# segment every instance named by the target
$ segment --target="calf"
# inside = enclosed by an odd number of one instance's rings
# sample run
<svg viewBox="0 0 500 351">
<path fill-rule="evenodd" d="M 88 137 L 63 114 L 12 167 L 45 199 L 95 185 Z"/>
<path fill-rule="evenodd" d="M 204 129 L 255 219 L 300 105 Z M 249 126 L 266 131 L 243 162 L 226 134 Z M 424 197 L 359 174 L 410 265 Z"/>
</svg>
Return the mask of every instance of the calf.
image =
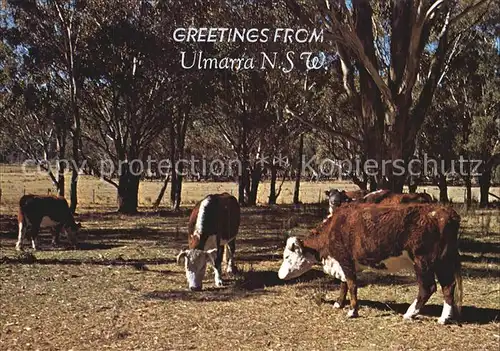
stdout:
<svg viewBox="0 0 500 351">
<path fill-rule="evenodd" d="M 278 274 L 280 279 L 291 279 L 303 274 L 317 263 L 322 264 L 323 270 L 341 281 L 340 296 L 335 305 L 336 309 L 345 305 L 347 290 L 350 294 L 350 307 L 347 317 L 354 317 L 358 315 L 356 272 L 371 267 L 393 272 L 405 267 L 406 262 L 411 264 L 415 271 L 419 288 L 417 297 L 404 315 L 404 319 L 411 319 L 416 316 L 429 298 L 436 290 L 435 275 L 441 285 L 444 298 L 443 310 L 438 322 L 444 325 L 452 316 L 454 312 L 458 318 L 460 312 L 462 288 L 457 238 L 459 229 L 460 217 L 453 209 L 431 204 L 420 204 L 388 206 L 369 204 L 348 204 L 340 207 L 324 222 L 303 240 L 293 237 L 288 238 L 284 252 L 283 261 Z"/>
<path fill-rule="evenodd" d="M 54 246 L 59 244 L 59 233 L 63 229 L 74 248 L 76 245 L 76 236 L 81 225 L 76 223 L 66 201 L 63 197 L 29 195 L 25 195 L 21 197 L 19 204 L 18 221 L 19 232 L 15 250 L 21 251 L 23 239 L 27 236 L 31 239 L 33 251 L 37 249 L 38 233 L 41 228 L 52 228 L 52 243 Z"/>
<path fill-rule="evenodd" d="M 226 245 L 227 272 L 231 273 L 235 271 L 234 263 L 233 259 L 235 251 L 235 239 L 239 228 L 240 220 L 240 208 L 238 202 L 235 197 L 227 193 L 221 194 L 209 195 L 196 205 L 190 216 L 188 226 L 188 241 L 189 249 L 181 251 L 177 257 L 178 264 L 184 259 L 187 280 L 190 289 L 194 291 L 202 290 L 202 282 L 205 275 L 207 262 L 214 266 L 215 282 L 216 286 L 222 286 L 221 271 L 222 256 Z"/>
</svg>

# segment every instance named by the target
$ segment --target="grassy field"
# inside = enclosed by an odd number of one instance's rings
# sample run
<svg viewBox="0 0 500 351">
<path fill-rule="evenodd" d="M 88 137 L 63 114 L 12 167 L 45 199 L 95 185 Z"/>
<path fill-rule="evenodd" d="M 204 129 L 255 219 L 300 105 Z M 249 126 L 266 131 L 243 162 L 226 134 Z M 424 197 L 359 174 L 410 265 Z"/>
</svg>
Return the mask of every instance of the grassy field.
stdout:
<svg viewBox="0 0 500 351">
<path fill-rule="evenodd" d="M 224 288 L 214 288 L 212 272 L 207 274 L 203 292 L 194 293 L 187 290 L 183 268 L 175 264 L 175 255 L 186 246 L 186 228 L 189 206 L 205 194 L 223 190 L 236 191 L 235 184 L 185 184 L 183 209 L 179 214 L 165 210 L 154 212 L 150 210 L 148 197 L 155 197 L 159 184 L 141 183 L 141 214 L 136 216 L 124 216 L 114 213 L 114 188 L 84 177 L 80 183 L 80 205 L 78 219 L 84 225 L 78 250 L 52 249 L 48 233 L 42 233 L 41 251 L 18 254 L 14 250 L 17 229 L 15 215 L 16 204 L 25 187 L 27 193 L 46 193 L 51 184 L 44 177 L 22 175 L 13 168 L 4 168 L 1 181 L 2 194 L 0 218 L 0 350 L 233 350 L 498 350 L 500 345 L 500 211 L 464 210 L 460 204 L 455 206 L 462 216 L 460 251 L 463 258 L 464 304 L 462 325 L 440 326 L 436 321 L 441 312 L 442 296 L 439 291 L 430 299 L 420 319 L 404 323 L 402 315 L 416 296 L 417 288 L 412 272 L 403 272 L 396 275 L 382 275 L 367 271 L 359 276 L 360 319 L 346 320 L 344 311 L 334 310 L 333 303 L 339 288 L 338 281 L 324 275 L 319 267 L 298 280 L 284 283 L 277 278 L 283 247 L 283 232 L 293 218 L 301 228 L 310 228 L 323 218 L 326 209 L 317 205 L 319 194 L 333 184 L 303 183 L 302 201 L 310 203 L 297 210 L 288 205 L 243 209 L 241 230 L 237 241 L 236 262 L 241 274 L 225 277 Z M 282 202 L 289 203 L 291 186 L 287 185 Z M 92 189 L 99 189 L 99 198 L 92 203 Z M 264 202 L 267 194 L 263 189 L 259 198 Z M 456 189 L 457 202 L 464 190 Z"/>
</svg>

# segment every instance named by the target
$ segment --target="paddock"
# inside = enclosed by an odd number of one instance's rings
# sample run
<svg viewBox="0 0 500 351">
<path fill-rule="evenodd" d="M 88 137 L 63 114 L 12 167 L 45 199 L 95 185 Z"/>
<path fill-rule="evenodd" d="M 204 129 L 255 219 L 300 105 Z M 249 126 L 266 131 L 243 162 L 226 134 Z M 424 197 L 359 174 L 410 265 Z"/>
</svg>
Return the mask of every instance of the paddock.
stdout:
<svg viewBox="0 0 500 351">
<path fill-rule="evenodd" d="M 6 350 L 89 349 L 160 349 L 171 350 L 204 349 L 278 350 L 291 349 L 389 349 L 400 350 L 433 349 L 497 349 L 500 338 L 499 333 L 500 303 L 498 285 L 500 270 L 500 245 L 498 211 L 462 211 L 461 250 L 463 260 L 464 292 L 463 325 L 440 326 L 435 322 L 441 311 L 441 293 L 434 294 L 417 321 L 404 322 L 402 316 L 415 296 L 417 286 L 412 273 L 404 272 L 394 275 L 383 275 L 367 272 L 360 275 L 360 319 L 346 320 L 344 311 L 334 310 L 333 305 L 339 289 L 338 281 L 324 275 L 319 267 L 297 281 L 283 282 L 277 278 L 283 247 L 283 231 L 292 217 L 299 221 L 297 231 L 313 226 L 324 216 L 326 209 L 315 205 L 305 205 L 300 210 L 284 205 L 271 207 L 244 208 L 235 261 L 241 274 L 234 277 L 224 276 L 224 288 L 215 288 L 211 274 L 206 275 L 203 292 L 191 292 L 187 289 L 183 267 L 175 265 L 175 256 L 186 244 L 186 225 L 189 212 L 188 206 L 178 213 L 168 211 L 152 212 L 144 208 L 138 216 L 124 216 L 114 213 L 112 208 L 81 212 L 77 219 L 83 223 L 82 242 L 76 251 L 50 248 L 50 233 L 41 233 L 41 251 L 15 253 L 16 221 L 13 214 L 2 214 L 0 225 L 0 321 L 0 348 Z"/>
</svg>

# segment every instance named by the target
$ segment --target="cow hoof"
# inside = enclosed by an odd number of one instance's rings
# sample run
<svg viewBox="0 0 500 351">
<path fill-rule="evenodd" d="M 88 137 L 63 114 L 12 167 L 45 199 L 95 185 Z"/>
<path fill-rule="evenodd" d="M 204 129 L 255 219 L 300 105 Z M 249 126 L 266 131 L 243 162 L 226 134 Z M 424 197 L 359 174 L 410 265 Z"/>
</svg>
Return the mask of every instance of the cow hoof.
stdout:
<svg viewBox="0 0 500 351">
<path fill-rule="evenodd" d="M 229 267 L 226 269 L 226 273 L 229 274 L 237 274 L 238 271 L 237 271 L 236 267 L 232 266 L 234 267 Z"/>
<path fill-rule="evenodd" d="M 343 307 L 340 303 L 336 301 L 333 306 L 334 309 L 342 309 Z"/>
<path fill-rule="evenodd" d="M 439 324 L 444 325 L 449 324 L 450 320 L 449 318 L 439 318 L 438 321 Z"/>
<path fill-rule="evenodd" d="M 359 316 L 358 313 L 358 311 L 356 310 L 349 310 L 347 314 L 347 318 L 355 318 Z"/>
<path fill-rule="evenodd" d="M 222 280 L 216 280 L 215 282 L 215 286 L 218 287 L 223 287 L 223 283 Z"/>
<path fill-rule="evenodd" d="M 24 249 L 20 246 L 17 246 L 16 244 L 15 250 L 19 252 L 22 252 L 23 250 Z"/>
</svg>

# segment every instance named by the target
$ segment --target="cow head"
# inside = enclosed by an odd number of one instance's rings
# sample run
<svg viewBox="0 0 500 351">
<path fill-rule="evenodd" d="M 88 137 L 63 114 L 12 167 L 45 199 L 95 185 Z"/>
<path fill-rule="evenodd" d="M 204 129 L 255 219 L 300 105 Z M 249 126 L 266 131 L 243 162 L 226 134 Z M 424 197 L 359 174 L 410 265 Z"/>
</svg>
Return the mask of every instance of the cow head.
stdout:
<svg viewBox="0 0 500 351">
<path fill-rule="evenodd" d="M 77 241 L 77 236 L 81 228 L 81 224 L 79 223 L 74 222 L 67 224 L 64 226 L 64 230 L 68 238 L 68 239 L 74 247 L 76 247 Z"/>
<path fill-rule="evenodd" d="M 212 249 L 207 251 L 196 249 L 190 249 L 188 250 L 184 250 L 179 253 L 177 257 L 177 263 L 180 264 L 184 258 L 184 263 L 187 281 L 189 286 L 190 290 L 195 291 L 200 291 L 202 288 L 202 284 L 206 271 L 207 262 L 208 263 L 215 267 L 215 261 L 217 254 L 217 249 Z"/>
<path fill-rule="evenodd" d="M 304 249 L 302 242 L 296 237 L 289 237 L 287 240 L 283 256 L 283 261 L 279 270 L 278 275 L 280 279 L 287 280 L 295 278 L 310 270 L 317 261 L 313 254 Z"/>
<path fill-rule="evenodd" d="M 344 190 L 340 191 L 337 189 L 332 189 L 328 191 L 325 191 L 326 196 L 328 197 L 329 203 L 329 210 L 331 214 L 335 208 L 340 206 L 342 203 L 351 201 L 351 198 L 349 198 Z"/>
</svg>

